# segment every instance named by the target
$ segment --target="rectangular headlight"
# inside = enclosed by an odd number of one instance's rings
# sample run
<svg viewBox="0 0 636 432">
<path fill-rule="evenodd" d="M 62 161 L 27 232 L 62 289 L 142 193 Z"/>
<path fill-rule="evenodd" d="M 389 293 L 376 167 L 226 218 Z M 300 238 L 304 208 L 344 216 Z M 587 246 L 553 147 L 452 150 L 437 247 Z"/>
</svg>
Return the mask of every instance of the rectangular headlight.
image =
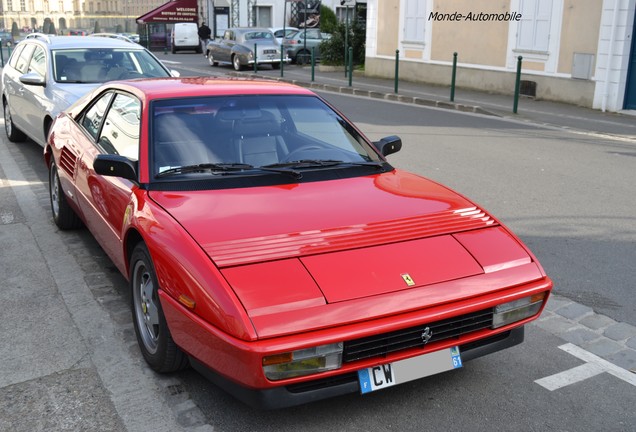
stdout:
<svg viewBox="0 0 636 432">
<path fill-rule="evenodd" d="M 535 315 L 540 310 L 545 298 L 545 293 L 541 293 L 528 297 L 527 297 L 510 302 L 498 305 L 494 308 L 492 329 L 500 327 L 516 322 Z"/>
<path fill-rule="evenodd" d="M 343 342 L 336 343 L 289 352 L 263 357 L 263 369 L 266 377 L 271 380 L 278 380 L 300 376 L 303 376 L 340 368 L 342 363 L 342 358 Z"/>
</svg>

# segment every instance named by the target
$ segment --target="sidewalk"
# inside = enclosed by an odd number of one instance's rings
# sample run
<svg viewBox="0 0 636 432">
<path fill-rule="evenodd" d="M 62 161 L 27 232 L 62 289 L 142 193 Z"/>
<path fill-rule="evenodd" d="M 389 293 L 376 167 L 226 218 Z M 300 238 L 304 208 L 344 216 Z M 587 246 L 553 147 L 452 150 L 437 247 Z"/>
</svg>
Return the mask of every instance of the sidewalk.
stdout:
<svg viewBox="0 0 636 432">
<path fill-rule="evenodd" d="M 398 84 L 398 92 L 395 94 L 395 82 L 391 79 L 373 78 L 365 77 L 362 72 L 354 72 L 351 87 L 344 71 L 322 71 L 317 65 L 314 71 L 314 80 L 311 79 L 311 66 L 291 66 L 285 66 L 282 79 L 280 70 L 260 69 L 255 73 L 249 70 L 231 74 L 237 76 L 265 77 L 290 82 L 317 90 L 322 90 L 415 104 L 485 114 L 594 134 L 616 137 L 636 143 L 636 111 L 625 111 L 618 114 L 560 103 L 520 97 L 518 104 L 517 114 L 513 114 L 514 88 L 506 95 L 456 88 L 454 102 L 450 102 L 450 86 L 438 86 L 401 80 Z"/>
</svg>

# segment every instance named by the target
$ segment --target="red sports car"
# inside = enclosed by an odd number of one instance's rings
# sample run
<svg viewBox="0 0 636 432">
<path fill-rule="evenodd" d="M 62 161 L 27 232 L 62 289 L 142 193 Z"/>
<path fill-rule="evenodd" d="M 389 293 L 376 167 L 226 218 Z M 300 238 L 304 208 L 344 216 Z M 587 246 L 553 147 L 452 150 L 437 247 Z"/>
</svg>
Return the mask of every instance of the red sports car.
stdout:
<svg viewBox="0 0 636 432">
<path fill-rule="evenodd" d="M 83 98 L 56 119 L 44 153 L 50 170 L 50 195 L 54 221 L 62 230 L 85 224 L 130 283 L 134 324 L 142 354 L 154 370 L 167 373 L 190 365 L 248 404 L 269 408 L 289 406 L 351 392 L 368 392 L 458 367 L 465 361 L 523 342 L 524 325 L 540 315 L 553 285 L 531 252 L 500 222 L 470 200 L 433 181 L 392 167 L 384 157 L 399 150 L 402 142 L 395 135 L 373 143 L 335 109 L 311 91 L 284 83 L 205 77 L 108 83 Z"/>
</svg>

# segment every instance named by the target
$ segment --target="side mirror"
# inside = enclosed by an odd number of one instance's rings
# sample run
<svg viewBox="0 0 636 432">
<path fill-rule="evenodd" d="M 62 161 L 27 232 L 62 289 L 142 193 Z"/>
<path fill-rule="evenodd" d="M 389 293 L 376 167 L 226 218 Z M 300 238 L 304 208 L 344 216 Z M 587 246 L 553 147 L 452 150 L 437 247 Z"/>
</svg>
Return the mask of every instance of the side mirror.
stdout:
<svg viewBox="0 0 636 432">
<path fill-rule="evenodd" d="M 26 85 L 43 86 L 45 86 L 45 81 L 44 77 L 43 77 L 38 74 L 34 72 L 30 72 L 20 76 L 19 78 L 20 82 Z"/>
<path fill-rule="evenodd" d="M 124 156 L 107 154 L 99 154 L 96 158 L 93 164 L 95 172 L 100 175 L 118 177 L 124 178 L 136 183 L 138 182 L 137 168 L 137 164 Z"/>
<path fill-rule="evenodd" d="M 378 141 L 373 142 L 374 145 L 379 152 L 384 156 L 386 156 L 398 152 L 402 147 L 402 143 L 401 139 L 397 136 L 390 136 L 382 138 Z"/>
</svg>

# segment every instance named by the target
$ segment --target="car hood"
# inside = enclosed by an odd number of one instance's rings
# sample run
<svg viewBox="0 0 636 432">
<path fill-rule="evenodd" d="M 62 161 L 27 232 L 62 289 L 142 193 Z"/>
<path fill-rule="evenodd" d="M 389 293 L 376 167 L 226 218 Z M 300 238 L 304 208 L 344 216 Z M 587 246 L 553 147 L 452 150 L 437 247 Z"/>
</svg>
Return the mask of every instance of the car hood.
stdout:
<svg viewBox="0 0 636 432">
<path fill-rule="evenodd" d="M 100 86 L 102 83 L 69 83 L 65 84 L 61 83 L 56 83 L 52 88 L 52 94 L 54 102 L 54 110 L 51 114 L 55 116 L 62 111 L 77 101 L 81 97 Z"/>
<path fill-rule="evenodd" d="M 335 304 L 417 288 L 492 272 L 514 266 L 530 263 L 531 259 L 525 249 L 495 220 L 465 198 L 434 182 L 409 173 L 395 171 L 372 176 L 288 185 L 210 191 L 164 192 L 153 191 L 150 196 L 177 220 L 201 246 L 220 269 L 252 318 L 284 312 Z M 482 244 L 491 244 L 485 251 Z"/>
</svg>

